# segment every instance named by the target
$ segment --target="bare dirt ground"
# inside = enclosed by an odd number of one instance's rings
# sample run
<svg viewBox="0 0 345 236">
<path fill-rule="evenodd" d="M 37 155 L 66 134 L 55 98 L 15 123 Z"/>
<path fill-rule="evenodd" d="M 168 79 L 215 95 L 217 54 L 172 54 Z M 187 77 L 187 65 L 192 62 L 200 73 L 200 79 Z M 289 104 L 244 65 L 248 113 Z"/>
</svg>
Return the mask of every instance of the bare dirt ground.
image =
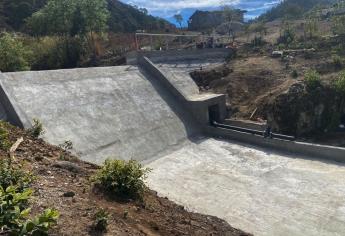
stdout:
<svg viewBox="0 0 345 236">
<path fill-rule="evenodd" d="M 197 77 L 199 81 L 204 82 L 200 86 L 202 91 L 207 91 L 226 94 L 229 113 L 232 119 L 247 120 L 251 118 L 254 120 L 266 120 L 269 104 L 274 104 L 277 99 L 280 95 L 288 93 L 289 89 L 294 85 L 303 82 L 306 71 L 313 69 L 319 72 L 321 76 L 322 83 L 327 84 L 331 84 L 336 79 L 340 72 L 344 67 L 345 63 L 340 67 L 335 65 L 332 57 L 334 53 L 331 49 L 334 45 L 330 36 L 330 23 L 326 21 L 320 23 L 319 30 L 322 31 L 322 37 L 316 40 L 317 48 L 313 51 L 295 51 L 287 52 L 283 58 L 273 58 L 271 55 L 273 50 L 278 50 L 277 40 L 281 34 L 283 26 L 282 21 L 278 20 L 266 24 L 267 31 L 263 36 L 264 40 L 266 44 L 260 47 L 254 48 L 247 44 L 254 38 L 254 34 L 241 36 L 237 38 L 237 55 L 223 66 L 205 71 L 199 71 L 195 72 L 193 77 Z M 343 146 L 345 141 L 343 133 L 330 133 L 324 134 L 320 137 L 308 137 L 308 140 L 323 144 Z M 303 28 L 306 21 L 298 20 L 289 23 L 295 29 L 296 37 L 303 37 Z M 285 104 L 292 107 L 297 104 Z M 228 73 L 224 74 L 224 67 Z"/>
<path fill-rule="evenodd" d="M 182 207 L 164 198 L 159 198 L 155 192 L 148 190 L 145 195 L 143 202 L 120 202 L 109 199 L 108 197 L 92 188 L 89 178 L 99 168 L 95 165 L 81 161 L 77 158 L 70 155 L 58 147 L 50 145 L 39 139 L 35 139 L 28 135 L 22 130 L 10 126 L 10 139 L 13 144 L 20 136 L 25 138 L 16 151 L 15 157 L 18 162 L 23 162 L 25 169 L 32 171 L 37 178 L 32 187 L 35 191 L 34 197 L 31 203 L 34 215 L 47 207 L 57 209 L 61 214 L 57 226 L 51 231 L 50 235 L 124 235 L 199 235 L 209 235 L 230 236 L 249 235 L 241 231 L 233 228 L 223 220 L 214 217 L 188 212 Z M 109 224 L 107 232 L 103 234 L 94 231 L 92 227 L 95 220 L 95 214 L 100 209 L 105 209 L 109 214 Z M 0 149 L 0 157 L 5 158 L 8 154 Z"/>
</svg>

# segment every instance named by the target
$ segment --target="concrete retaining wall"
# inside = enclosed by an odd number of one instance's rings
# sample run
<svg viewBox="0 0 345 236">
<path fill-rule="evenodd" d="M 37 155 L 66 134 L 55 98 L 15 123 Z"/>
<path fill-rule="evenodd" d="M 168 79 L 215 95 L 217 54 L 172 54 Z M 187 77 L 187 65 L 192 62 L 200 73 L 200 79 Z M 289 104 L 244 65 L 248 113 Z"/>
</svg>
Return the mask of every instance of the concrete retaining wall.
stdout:
<svg viewBox="0 0 345 236">
<path fill-rule="evenodd" d="M 186 111 L 190 111 L 194 118 L 199 124 L 204 125 L 209 124 L 209 106 L 217 105 L 219 109 L 219 119 L 223 120 L 226 116 L 226 99 L 225 95 L 213 95 L 209 96 L 205 95 L 196 96 L 195 99 L 188 98 L 184 96 L 182 92 L 172 82 L 151 60 L 146 57 L 139 56 L 138 59 L 139 66 L 152 76 L 165 87 L 167 91 L 171 92 L 174 96 L 181 104 L 186 110 Z"/>
<path fill-rule="evenodd" d="M 284 152 L 287 152 L 295 154 L 299 154 L 310 158 L 323 159 L 340 162 L 345 162 L 345 148 L 312 144 L 310 143 L 294 142 L 275 139 L 266 139 L 261 136 L 244 133 L 225 129 L 208 126 L 204 128 L 204 132 L 208 135 L 218 138 L 220 137 L 229 139 L 258 146 L 272 149 Z"/>
<path fill-rule="evenodd" d="M 7 121 L 16 126 L 23 128 L 28 128 L 32 125 L 26 116 L 20 109 L 11 95 L 10 91 L 6 89 L 3 83 L 5 77 L 0 71 L 0 110 L 1 114 L 0 115 L 3 120 Z"/>
<path fill-rule="evenodd" d="M 127 64 L 133 65 L 138 63 L 138 58 L 143 57 L 148 57 L 154 63 L 160 62 L 162 61 L 166 62 L 184 60 L 182 61 L 195 60 L 205 60 L 205 61 L 214 59 L 225 58 L 229 56 L 234 52 L 233 49 L 219 48 L 217 49 L 203 49 L 181 50 L 157 51 L 149 51 L 131 52 L 126 55 Z"/>
</svg>

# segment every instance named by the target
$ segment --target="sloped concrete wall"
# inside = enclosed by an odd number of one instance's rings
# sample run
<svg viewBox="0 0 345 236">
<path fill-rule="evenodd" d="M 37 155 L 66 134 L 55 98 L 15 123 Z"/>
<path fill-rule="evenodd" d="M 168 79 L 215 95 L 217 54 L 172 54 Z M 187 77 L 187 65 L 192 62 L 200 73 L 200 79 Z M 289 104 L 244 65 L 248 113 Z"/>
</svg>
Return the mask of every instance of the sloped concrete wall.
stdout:
<svg viewBox="0 0 345 236">
<path fill-rule="evenodd" d="M 1 79 L 2 87 L 10 91 L 11 97 L 25 113 L 29 120 L 37 118 L 42 122 L 46 132 L 43 137 L 52 144 L 60 144 L 67 140 L 72 140 L 76 152 L 85 160 L 95 163 L 100 163 L 108 157 L 124 159 L 133 158 L 142 161 L 157 157 L 177 148 L 191 136 L 195 135 L 199 129 L 194 127 L 193 121 L 186 115 L 178 102 L 148 76 L 144 75 L 137 67 L 129 66 L 122 66 L 118 67 L 93 68 L 79 69 L 29 72 L 7 73 Z"/>
<path fill-rule="evenodd" d="M 4 74 L 0 72 L 0 120 L 8 121 L 9 122 L 16 126 L 23 128 L 29 128 L 31 125 L 28 119 L 22 109 L 18 106 L 17 102 L 13 96 L 11 87 L 7 87 L 4 83 L 5 83 L 6 78 Z"/>
</svg>

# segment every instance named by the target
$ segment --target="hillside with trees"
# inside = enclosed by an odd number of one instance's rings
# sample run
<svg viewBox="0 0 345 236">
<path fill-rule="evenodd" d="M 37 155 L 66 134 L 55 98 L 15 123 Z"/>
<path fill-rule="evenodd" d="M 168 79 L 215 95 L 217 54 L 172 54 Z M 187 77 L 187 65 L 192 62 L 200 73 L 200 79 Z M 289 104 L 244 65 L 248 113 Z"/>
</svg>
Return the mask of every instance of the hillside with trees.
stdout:
<svg viewBox="0 0 345 236">
<path fill-rule="evenodd" d="M 106 0 L 107 9 L 111 13 L 107 23 L 110 31 L 115 32 L 133 32 L 139 29 L 150 30 L 165 30 L 165 29 L 173 26 L 165 20 L 149 15 L 146 9 L 125 4 L 117 0 Z M 44 7 L 50 0 L 38 0 L 34 1 L 28 0 L 4 0 L 0 2 L 0 28 L 4 28 L 8 30 L 20 31 L 25 32 L 25 21 L 33 14 Z"/>
<path fill-rule="evenodd" d="M 307 12 L 313 8 L 319 5 L 321 6 L 328 5 L 335 3 L 335 0 L 302 0 L 304 1 L 298 0 L 284 0 L 279 4 L 275 7 L 270 10 L 266 13 L 262 15 L 257 19 L 260 21 L 272 21 L 276 19 L 282 18 L 284 17 L 294 19 L 300 18 Z"/>
<path fill-rule="evenodd" d="M 42 70 L 104 65 L 117 65 L 125 62 L 123 56 L 127 51 L 135 48 L 135 41 L 133 33 L 139 30 L 147 30 L 151 32 L 165 32 L 177 29 L 173 25 L 162 19 L 150 16 L 146 9 L 128 5 L 116 0 L 39 0 L 35 1 L 27 0 L 5 0 L 0 2 L 0 71 Z"/>
</svg>

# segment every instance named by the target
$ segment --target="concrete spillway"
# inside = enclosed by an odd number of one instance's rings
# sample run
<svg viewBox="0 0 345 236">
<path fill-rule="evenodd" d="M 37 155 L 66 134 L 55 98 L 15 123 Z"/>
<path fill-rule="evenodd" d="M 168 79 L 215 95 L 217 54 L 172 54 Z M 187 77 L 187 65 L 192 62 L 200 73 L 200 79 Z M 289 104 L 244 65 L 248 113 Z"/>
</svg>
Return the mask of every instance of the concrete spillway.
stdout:
<svg viewBox="0 0 345 236">
<path fill-rule="evenodd" d="M 200 94 L 197 87 L 188 75 L 190 70 L 211 65 L 217 65 L 222 62 L 217 55 L 211 60 L 204 61 L 189 57 L 187 61 L 180 56 L 174 60 L 157 56 L 145 61 L 142 65 L 49 71 L 9 73 L 0 74 L 0 118 L 21 126 L 30 127 L 32 119 L 37 118 L 42 122 L 46 132 L 43 137 L 50 143 L 60 144 L 67 140 L 71 140 L 77 153 L 85 160 L 99 164 L 107 158 L 138 159 L 154 169 L 148 180 L 149 187 L 185 206 L 190 210 L 217 216 L 226 220 L 234 226 L 258 235 L 345 235 L 345 165 L 309 159 L 300 154 L 286 154 L 231 141 L 209 138 L 203 134 L 221 135 L 271 147 L 275 146 L 288 151 L 308 154 L 319 153 L 325 156 L 337 156 L 340 161 L 345 150 L 299 143 L 268 140 L 251 135 L 230 132 L 209 127 L 210 108 L 216 106 L 219 113 L 219 118 L 224 117 L 224 95 Z M 149 68 L 143 71 L 143 65 Z"/>
<path fill-rule="evenodd" d="M 67 140 L 71 140 L 77 153 L 85 160 L 100 164 L 108 157 L 127 159 L 134 158 L 138 160 L 146 160 L 172 149 L 185 141 L 187 137 L 193 135 L 196 131 L 193 124 L 174 101 L 146 76 L 135 66 L 121 66 L 119 67 L 97 68 L 33 72 L 6 73 L 2 81 L 13 99 L 23 112 L 22 116 L 28 122 L 35 118 L 39 119 L 43 124 L 46 132 L 43 136 L 47 141 L 56 144 L 60 144 Z"/>
</svg>

